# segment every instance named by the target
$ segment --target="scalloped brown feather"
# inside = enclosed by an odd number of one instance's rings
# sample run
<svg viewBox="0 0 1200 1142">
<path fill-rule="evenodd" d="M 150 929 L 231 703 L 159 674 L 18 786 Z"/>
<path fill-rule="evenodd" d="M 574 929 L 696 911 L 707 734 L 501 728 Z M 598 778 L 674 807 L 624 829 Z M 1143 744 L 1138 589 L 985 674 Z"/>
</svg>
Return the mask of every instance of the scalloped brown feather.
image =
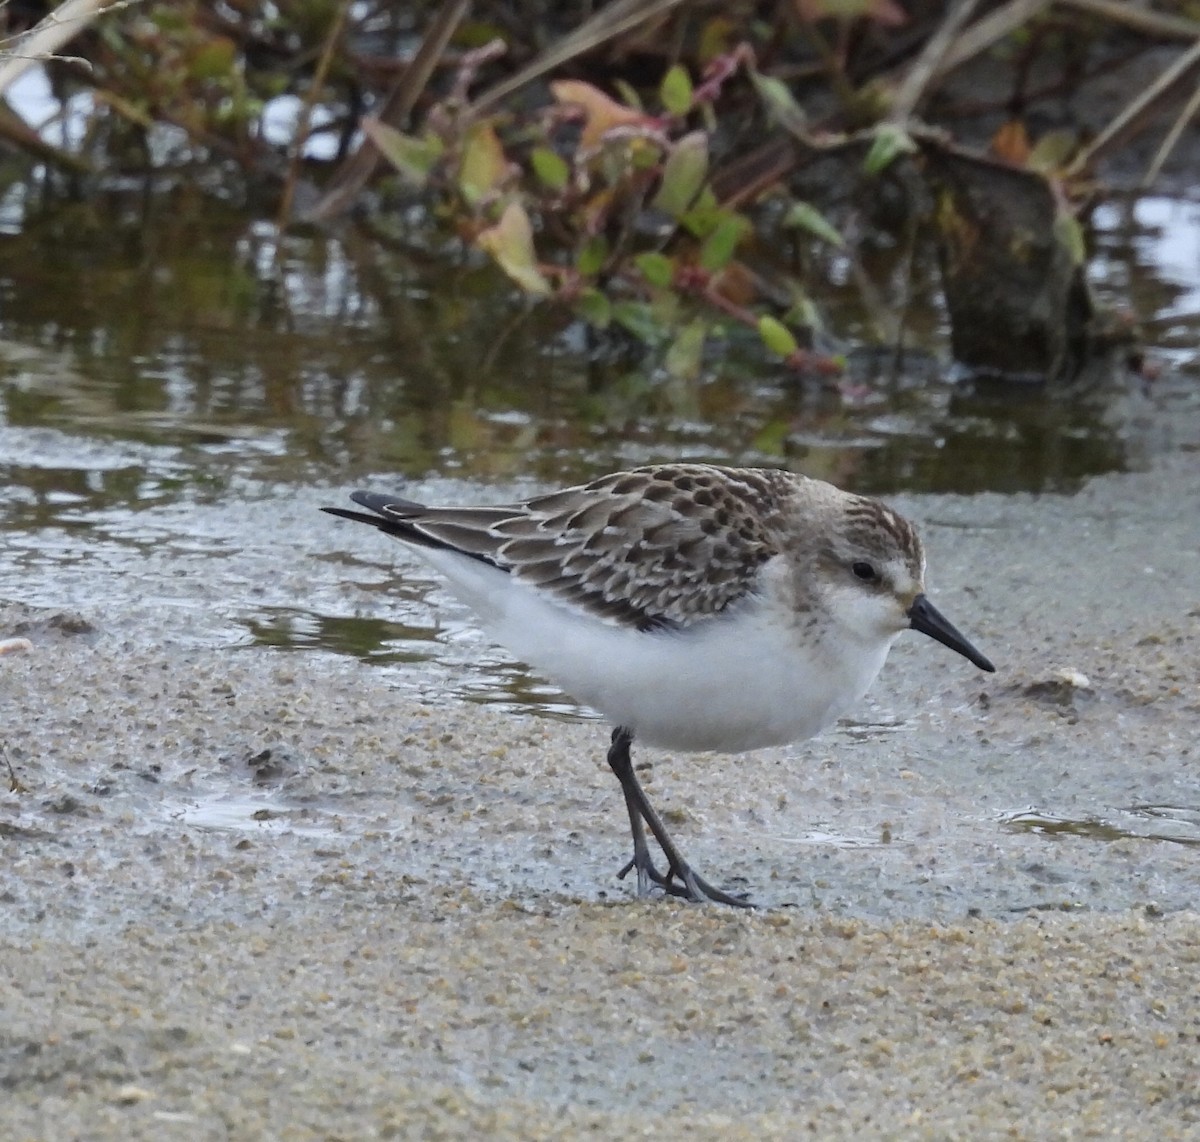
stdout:
<svg viewBox="0 0 1200 1142">
<path fill-rule="evenodd" d="M 412 539 L 464 550 L 599 617 L 647 629 L 686 624 L 720 612 L 753 588 L 760 566 L 781 550 L 785 502 L 800 477 L 774 470 L 730 469 L 704 465 L 677 464 L 649 466 L 609 475 L 588 483 L 534 498 L 522 504 L 490 508 L 424 507 L 408 503 L 395 513 L 385 505 L 370 505 L 414 533 Z"/>
</svg>

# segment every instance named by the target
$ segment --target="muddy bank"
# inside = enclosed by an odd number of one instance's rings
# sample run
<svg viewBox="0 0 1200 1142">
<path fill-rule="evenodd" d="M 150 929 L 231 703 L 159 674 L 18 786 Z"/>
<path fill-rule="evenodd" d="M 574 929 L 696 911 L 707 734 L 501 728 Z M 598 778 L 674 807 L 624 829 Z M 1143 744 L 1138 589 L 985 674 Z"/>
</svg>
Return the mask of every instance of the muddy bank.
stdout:
<svg viewBox="0 0 1200 1142">
<path fill-rule="evenodd" d="M 1200 671 L 1200 595 L 1194 510 L 1200 491 L 1194 452 L 1177 451 L 1148 473 L 1095 480 L 1075 497 L 898 498 L 928 534 L 933 598 L 999 665 L 987 678 L 926 640 L 906 637 L 856 718 L 816 742 L 729 760 L 645 751 L 650 788 L 700 871 L 765 906 L 747 915 L 632 898 L 613 874 L 628 855 L 618 790 L 603 764 L 604 727 L 462 702 L 444 662 L 424 681 L 327 653 L 284 653 L 239 642 L 251 582 L 257 598 L 382 613 L 390 547 L 310 519 L 329 491 L 267 491 L 237 513 L 256 543 L 227 537 L 227 505 L 189 505 L 195 544 L 147 544 L 135 590 L 121 565 L 83 556 L 57 607 L 33 563 L 37 607 L 22 598 L 20 564 L 4 571 L 0 634 L 28 637 L 33 652 L 0 657 L 0 724 L 19 789 L 0 795 L 1 1089 L 10 1137 L 559 1137 L 579 1134 L 750 1137 L 977 1134 L 1185 1136 L 1199 1124 L 1200 775 L 1194 746 Z M 463 669 L 481 644 L 463 637 Z M 152 508 L 141 525 L 168 527 Z"/>
</svg>

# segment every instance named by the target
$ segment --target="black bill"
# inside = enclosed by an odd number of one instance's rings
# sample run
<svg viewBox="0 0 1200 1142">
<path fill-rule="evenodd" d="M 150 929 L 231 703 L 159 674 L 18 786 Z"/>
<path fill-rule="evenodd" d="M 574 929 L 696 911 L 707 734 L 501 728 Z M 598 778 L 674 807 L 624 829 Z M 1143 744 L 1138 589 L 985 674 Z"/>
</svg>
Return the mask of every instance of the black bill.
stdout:
<svg viewBox="0 0 1200 1142">
<path fill-rule="evenodd" d="M 989 672 L 995 672 L 995 666 L 973 646 L 929 601 L 925 594 L 917 595 L 908 612 L 911 628 L 925 634 L 965 657 L 982 670 Z"/>
</svg>

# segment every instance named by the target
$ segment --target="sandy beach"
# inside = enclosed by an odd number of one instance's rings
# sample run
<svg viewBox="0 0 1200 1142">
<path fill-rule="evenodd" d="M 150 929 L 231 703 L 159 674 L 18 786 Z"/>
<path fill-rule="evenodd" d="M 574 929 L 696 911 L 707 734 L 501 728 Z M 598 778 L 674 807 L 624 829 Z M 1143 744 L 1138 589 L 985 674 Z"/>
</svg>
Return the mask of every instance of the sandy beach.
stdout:
<svg viewBox="0 0 1200 1142">
<path fill-rule="evenodd" d="M 986 677 L 930 641 L 906 635 L 861 712 L 820 740 L 734 758 L 642 751 L 648 788 L 700 872 L 761 905 L 747 912 L 636 898 L 614 875 L 628 854 L 619 792 L 603 761 L 607 728 L 430 695 L 348 657 L 224 645 L 204 625 L 238 605 L 240 553 L 147 552 L 138 602 L 97 566 L 57 606 L 9 595 L 0 604 L 0 637 L 27 637 L 33 650 L 0 656 L 0 710 L 7 761 L 0 804 L 0 1120 L 9 1139 L 728 1138 L 1193 1138 L 1200 1132 L 1200 579 L 1200 467 L 1191 446 L 1172 451 L 1146 472 L 1095 479 L 1075 496 L 896 497 L 927 534 L 932 597 L 1000 668 Z M 272 590 L 347 594 L 347 606 L 368 604 L 361 583 L 391 551 L 311 520 L 327 489 L 256 507 L 277 521 L 271 540 L 290 554 Z M 221 505 L 192 509 L 197 535 L 210 534 Z"/>
</svg>

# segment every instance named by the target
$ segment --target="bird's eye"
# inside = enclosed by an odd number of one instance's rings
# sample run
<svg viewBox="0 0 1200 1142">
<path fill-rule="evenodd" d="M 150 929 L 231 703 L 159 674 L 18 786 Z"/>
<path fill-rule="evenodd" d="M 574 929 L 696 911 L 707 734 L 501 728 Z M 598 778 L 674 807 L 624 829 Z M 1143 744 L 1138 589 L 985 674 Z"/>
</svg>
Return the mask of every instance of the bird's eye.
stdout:
<svg viewBox="0 0 1200 1142">
<path fill-rule="evenodd" d="M 872 583 L 878 580 L 879 576 L 876 570 L 869 562 L 859 561 L 852 564 L 851 570 L 855 577 L 864 582 Z"/>
</svg>

